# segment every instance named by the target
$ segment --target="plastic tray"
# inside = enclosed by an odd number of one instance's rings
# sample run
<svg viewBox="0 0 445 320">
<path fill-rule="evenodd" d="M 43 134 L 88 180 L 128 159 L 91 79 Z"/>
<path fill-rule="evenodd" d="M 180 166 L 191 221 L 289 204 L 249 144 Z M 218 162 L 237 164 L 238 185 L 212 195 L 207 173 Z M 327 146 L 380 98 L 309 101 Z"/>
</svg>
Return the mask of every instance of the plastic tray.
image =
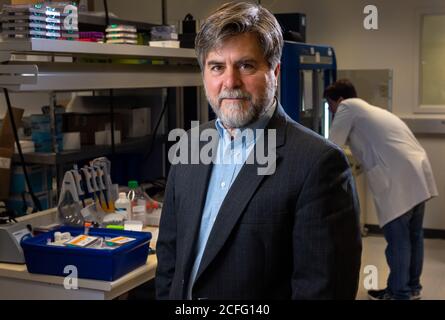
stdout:
<svg viewBox="0 0 445 320">
<path fill-rule="evenodd" d="M 70 232 L 73 237 L 83 233 L 84 229 L 80 227 L 62 227 L 53 231 L 26 238 L 21 241 L 27 267 L 30 273 L 47 274 L 67 277 L 70 273 L 64 273 L 66 266 L 75 266 L 77 269 L 77 274 L 78 278 L 83 278 L 108 281 L 113 281 L 121 277 L 131 271 L 145 264 L 147 259 L 151 237 L 151 233 L 97 228 L 91 228 L 88 234 L 96 236 L 109 237 L 125 236 L 135 238 L 136 240 L 114 249 L 103 249 L 51 246 L 46 244 L 48 238 L 54 239 L 54 233 L 58 231 L 63 232 Z"/>
</svg>

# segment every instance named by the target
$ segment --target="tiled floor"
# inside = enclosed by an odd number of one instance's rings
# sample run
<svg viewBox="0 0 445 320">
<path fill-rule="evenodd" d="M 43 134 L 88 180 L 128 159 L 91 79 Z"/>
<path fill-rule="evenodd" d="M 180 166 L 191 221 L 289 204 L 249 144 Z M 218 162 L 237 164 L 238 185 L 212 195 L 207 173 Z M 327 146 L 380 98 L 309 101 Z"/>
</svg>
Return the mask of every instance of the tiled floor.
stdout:
<svg viewBox="0 0 445 320">
<path fill-rule="evenodd" d="M 445 300 L 445 240 L 431 239 L 425 239 L 425 257 L 423 271 L 421 281 L 423 288 L 422 294 L 423 299 L 434 300 Z M 372 265 L 376 266 L 378 273 L 378 281 L 379 289 L 386 287 L 386 282 L 389 270 L 385 258 L 384 251 L 386 247 L 386 243 L 383 237 L 373 235 L 371 236 L 363 237 L 363 247 L 362 262 L 359 291 L 356 298 L 360 300 L 367 299 L 366 290 L 364 286 L 364 281 L 370 277 L 366 278 L 369 274 L 364 273 L 366 265 Z"/>
</svg>

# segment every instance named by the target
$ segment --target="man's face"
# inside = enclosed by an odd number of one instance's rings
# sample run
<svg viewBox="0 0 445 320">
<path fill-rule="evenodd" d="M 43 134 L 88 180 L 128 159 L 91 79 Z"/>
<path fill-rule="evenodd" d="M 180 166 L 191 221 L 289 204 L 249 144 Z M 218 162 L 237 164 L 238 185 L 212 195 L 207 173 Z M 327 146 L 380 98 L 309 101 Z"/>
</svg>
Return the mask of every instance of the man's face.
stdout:
<svg viewBox="0 0 445 320">
<path fill-rule="evenodd" d="M 221 46 L 209 52 L 206 58 L 203 74 L 206 96 L 213 110 L 226 128 L 238 128 L 243 127 L 256 120 L 272 102 L 275 94 L 279 69 L 279 65 L 273 70 L 268 64 L 264 57 L 256 36 L 250 33 L 244 33 L 225 40 Z"/>
</svg>

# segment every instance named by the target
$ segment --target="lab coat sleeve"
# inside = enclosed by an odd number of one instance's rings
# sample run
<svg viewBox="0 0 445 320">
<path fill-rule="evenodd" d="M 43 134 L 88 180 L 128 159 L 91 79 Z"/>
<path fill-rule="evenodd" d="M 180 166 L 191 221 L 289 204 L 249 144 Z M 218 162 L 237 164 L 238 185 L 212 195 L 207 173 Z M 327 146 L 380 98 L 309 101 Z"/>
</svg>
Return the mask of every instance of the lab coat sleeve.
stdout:
<svg viewBox="0 0 445 320">
<path fill-rule="evenodd" d="M 338 146 L 342 146 L 346 144 L 350 132 L 352 127 L 353 117 L 351 110 L 346 106 L 344 104 L 340 104 L 334 118 L 329 134 L 329 140 L 338 145 Z"/>
<path fill-rule="evenodd" d="M 305 180 L 302 191 L 297 202 L 293 230 L 294 263 L 292 281 L 292 298 L 297 300 L 318 299 L 355 299 L 358 287 L 362 246 L 359 223 L 359 203 L 352 174 L 345 156 L 342 151 L 336 148 L 329 148 L 313 166 Z"/>
<path fill-rule="evenodd" d="M 170 170 L 168 177 L 160 223 L 159 233 L 156 248 L 157 258 L 158 262 L 155 279 L 156 293 L 156 299 L 168 299 L 175 270 L 176 258 L 176 235 L 177 237 L 176 226 L 175 199 L 175 175 L 176 167 L 174 164 Z"/>
</svg>

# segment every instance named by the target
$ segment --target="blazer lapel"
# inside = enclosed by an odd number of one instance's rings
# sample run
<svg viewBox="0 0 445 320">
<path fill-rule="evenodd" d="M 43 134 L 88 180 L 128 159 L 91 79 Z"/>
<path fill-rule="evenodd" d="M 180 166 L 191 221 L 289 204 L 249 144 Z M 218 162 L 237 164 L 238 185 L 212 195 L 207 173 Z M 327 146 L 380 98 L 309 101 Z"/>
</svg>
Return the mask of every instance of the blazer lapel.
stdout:
<svg viewBox="0 0 445 320">
<path fill-rule="evenodd" d="M 182 259 L 185 275 L 189 274 L 192 262 L 195 255 L 193 252 L 195 241 L 196 243 L 201 221 L 203 208 L 205 203 L 208 184 L 212 167 L 213 167 L 212 163 L 206 164 L 199 162 L 199 164 L 190 164 L 186 166 L 189 171 L 187 175 L 188 179 L 190 182 L 188 197 L 187 201 L 191 204 L 189 212 L 184 212 L 181 214 L 187 214 L 185 221 L 186 225 L 184 227 L 186 231 L 184 239 L 184 249 Z M 207 125 L 200 128 L 201 131 L 207 128 L 214 127 L 214 120 Z M 209 142 L 203 141 L 199 141 L 199 151 Z M 214 147 L 216 147 L 219 139 L 211 142 Z M 195 207 L 197 203 L 199 206 Z"/>
<path fill-rule="evenodd" d="M 261 182 L 267 176 L 258 174 L 258 168 L 262 167 L 255 160 L 252 164 L 246 164 L 251 162 L 244 164 L 226 196 L 219 211 L 218 215 L 208 239 L 206 246 L 197 275 L 196 281 L 222 248 L 236 224 L 249 201 L 251 199 Z M 278 148 L 284 145 L 285 140 L 286 120 L 286 116 L 281 106 L 278 103 L 277 108 L 266 129 L 276 129 L 276 161 L 275 165 L 278 166 L 280 157 Z M 254 157 L 255 153 L 255 148 L 248 157 Z M 265 137 L 265 150 L 267 150 L 267 135 Z"/>
</svg>

